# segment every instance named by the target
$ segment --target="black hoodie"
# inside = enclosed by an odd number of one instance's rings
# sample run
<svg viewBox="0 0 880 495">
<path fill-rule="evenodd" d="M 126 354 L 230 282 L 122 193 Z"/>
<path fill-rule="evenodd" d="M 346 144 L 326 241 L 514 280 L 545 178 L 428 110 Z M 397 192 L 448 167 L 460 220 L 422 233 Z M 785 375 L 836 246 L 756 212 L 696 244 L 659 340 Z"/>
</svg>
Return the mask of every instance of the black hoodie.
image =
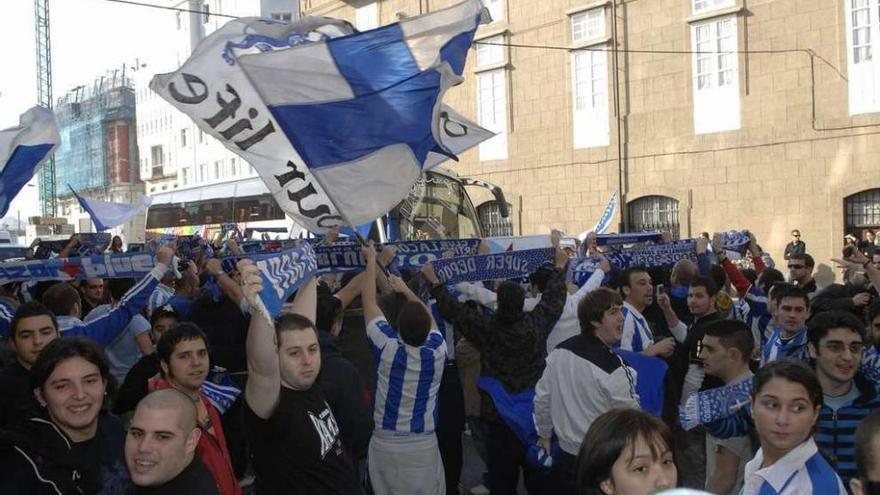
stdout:
<svg viewBox="0 0 880 495">
<path fill-rule="evenodd" d="M 106 413 L 100 413 L 97 431 L 92 439 L 84 442 L 74 443 L 53 423 L 45 418 L 33 417 L 14 427 L 0 431 L 0 493 L 7 494 L 50 495 L 91 494 L 111 495 L 124 494 L 130 482 L 124 459 L 124 431 L 121 423 L 116 417 Z"/>
</svg>

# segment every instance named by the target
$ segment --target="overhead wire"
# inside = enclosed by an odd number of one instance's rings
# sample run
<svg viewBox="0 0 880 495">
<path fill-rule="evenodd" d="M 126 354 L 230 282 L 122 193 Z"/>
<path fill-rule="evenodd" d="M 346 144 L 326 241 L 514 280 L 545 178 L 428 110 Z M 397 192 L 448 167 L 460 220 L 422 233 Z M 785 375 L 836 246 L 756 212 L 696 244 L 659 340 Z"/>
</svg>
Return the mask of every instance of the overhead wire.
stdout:
<svg viewBox="0 0 880 495">
<path fill-rule="evenodd" d="M 711 51 L 621 48 L 611 47 L 586 47 L 582 48 L 566 46 L 533 44 L 488 42 L 479 40 L 474 42 L 475 45 L 501 46 L 515 48 L 538 49 L 564 51 L 604 51 L 610 53 L 643 54 L 693 55 L 708 54 L 716 55 L 727 54 L 775 54 L 798 53 L 807 55 L 810 60 L 812 129 L 818 132 L 878 127 L 880 123 L 832 127 L 817 127 L 816 90 L 815 59 L 832 69 L 843 81 L 848 81 L 846 75 L 836 66 L 827 59 L 809 48 L 797 48 L 770 50 L 743 50 Z M 198 10 L 176 7 L 159 5 L 131 0 L 104 0 L 108 2 L 188 13 L 197 13 L 212 16 L 234 19 L 239 16 L 204 10 Z"/>
</svg>

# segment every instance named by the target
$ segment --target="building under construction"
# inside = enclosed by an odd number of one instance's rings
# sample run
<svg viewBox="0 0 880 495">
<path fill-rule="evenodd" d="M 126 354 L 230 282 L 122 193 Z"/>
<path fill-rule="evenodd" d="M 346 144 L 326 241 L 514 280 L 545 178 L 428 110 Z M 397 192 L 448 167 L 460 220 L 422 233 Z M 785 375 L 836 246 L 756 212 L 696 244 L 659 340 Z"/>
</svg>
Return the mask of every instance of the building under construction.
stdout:
<svg viewBox="0 0 880 495">
<path fill-rule="evenodd" d="M 86 196 L 107 201 L 123 203 L 135 202 L 144 190 L 139 174 L 135 116 L 135 95 L 133 85 L 124 68 L 109 72 L 89 85 L 78 86 L 56 101 L 55 108 L 62 142 L 55 153 L 55 177 L 58 202 L 58 214 L 74 224 L 78 232 L 92 231 L 92 227 L 85 212 L 80 209 L 68 186 Z"/>
</svg>

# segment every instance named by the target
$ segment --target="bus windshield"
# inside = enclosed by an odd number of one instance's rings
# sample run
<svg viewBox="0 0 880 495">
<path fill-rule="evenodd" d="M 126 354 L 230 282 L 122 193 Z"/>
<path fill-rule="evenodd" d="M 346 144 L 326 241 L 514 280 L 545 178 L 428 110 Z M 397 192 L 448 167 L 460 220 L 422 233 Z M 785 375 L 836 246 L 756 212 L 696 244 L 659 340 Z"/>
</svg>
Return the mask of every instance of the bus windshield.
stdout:
<svg viewBox="0 0 880 495">
<path fill-rule="evenodd" d="M 414 185 L 409 194 L 390 214 L 392 233 L 396 225 L 399 230 L 394 237 L 404 240 L 418 240 L 477 237 L 481 235 L 477 214 L 461 182 L 455 178 L 434 172 L 426 172 Z"/>
</svg>

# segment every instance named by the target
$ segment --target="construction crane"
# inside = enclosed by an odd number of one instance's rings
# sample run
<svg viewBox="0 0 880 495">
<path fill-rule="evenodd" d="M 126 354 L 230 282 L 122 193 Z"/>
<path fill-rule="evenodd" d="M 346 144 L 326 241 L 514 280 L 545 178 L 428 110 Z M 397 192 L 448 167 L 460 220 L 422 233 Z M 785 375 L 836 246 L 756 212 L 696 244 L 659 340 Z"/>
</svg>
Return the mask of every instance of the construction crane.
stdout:
<svg viewBox="0 0 880 495">
<path fill-rule="evenodd" d="M 49 0 L 34 0 L 34 21 L 35 31 L 37 92 L 39 105 L 51 109 L 53 106 L 51 48 L 49 14 Z M 56 205 L 55 162 L 53 156 L 48 161 L 44 163 L 38 175 L 40 186 L 40 195 L 41 213 L 44 218 L 55 217 Z"/>
</svg>

